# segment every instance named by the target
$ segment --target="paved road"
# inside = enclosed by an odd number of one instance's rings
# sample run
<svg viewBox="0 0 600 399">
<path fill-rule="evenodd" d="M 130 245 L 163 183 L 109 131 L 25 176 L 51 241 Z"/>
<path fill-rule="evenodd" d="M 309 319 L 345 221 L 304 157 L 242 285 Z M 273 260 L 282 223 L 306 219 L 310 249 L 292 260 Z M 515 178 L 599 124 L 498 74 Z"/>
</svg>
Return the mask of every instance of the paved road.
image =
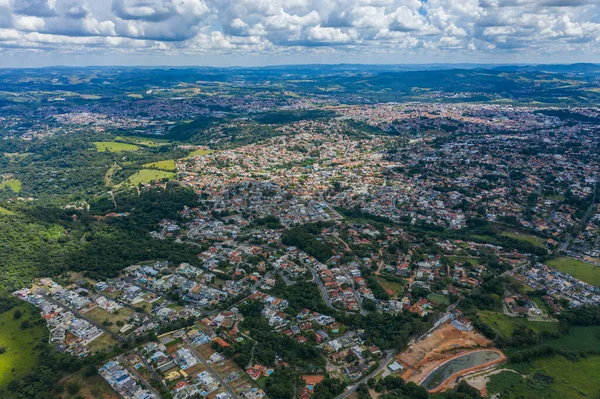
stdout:
<svg viewBox="0 0 600 399">
<path fill-rule="evenodd" d="M 95 293 L 106 298 L 114 301 L 117 302 L 123 306 L 135 311 L 135 307 L 133 305 L 129 304 L 128 303 L 115 298 L 113 298 L 101 292 L 97 292 Z M 146 312 L 136 312 L 148 317 L 154 321 L 155 322 L 161 324 L 165 324 L 167 323 L 157 318 L 151 314 Z"/>
<path fill-rule="evenodd" d="M 391 350 L 387 355 L 382 361 L 377 369 L 371 373 L 361 379 L 354 384 L 348 387 L 346 391 L 334 399 L 343 399 L 353 394 L 356 390 L 360 384 L 365 383 L 371 378 L 375 376 L 384 369 L 387 365 L 393 358 L 397 352 L 396 350 Z"/>
<path fill-rule="evenodd" d="M 90 319 L 83 314 L 76 310 L 49 296 L 45 296 L 45 299 L 70 311 L 75 315 L 80 318 L 85 320 L 91 324 L 102 330 L 116 339 L 120 343 L 124 343 L 125 339 L 117 334 L 111 331 L 102 325 Z"/>
<path fill-rule="evenodd" d="M 597 183 L 594 187 L 593 199 L 591 204 L 582 218 L 580 224 L 582 228 L 579 231 L 575 236 L 576 237 L 582 229 L 585 229 L 588 223 L 590 218 L 592 215 L 592 211 L 595 209 L 596 205 L 597 187 Z M 569 232 L 566 236 L 563 242 L 555 252 L 566 251 L 569 247 L 572 242 L 573 235 Z"/>
<path fill-rule="evenodd" d="M 231 388 L 219 375 L 211 366 L 201 355 L 193 346 L 188 340 L 184 338 L 183 340 L 185 347 L 191 351 L 210 372 L 213 376 L 221 385 L 228 393 L 233 399 L 238 399 L 238 397 Z"/>
<path fill-rule="evenodd" d="M 162 377 L 157 373 L 155 369 L 151 366 L 140 352 L 138 348 L 135 349 L 137 355 L 141 360 L 144 365 L 151 373 L 156 380 L 160 381 L 161 385 L 162 384 L 167 390 L 168 388 L 164 382 Z"/>
<path fill-rule="evenodd" d="M 162 396 L 140 375 L 137 372 L 134 368 L 130 367 L 128 363 L 123 359 L 123 355 L 119 355 L 117 358 L 118 362 L 126 369 L 143 384 L 146 388 L 148 390 L 154 395 L 156 399 L 162 399 Z M 152 370 L 154 369 L 149 369 Z"/>
</svg>

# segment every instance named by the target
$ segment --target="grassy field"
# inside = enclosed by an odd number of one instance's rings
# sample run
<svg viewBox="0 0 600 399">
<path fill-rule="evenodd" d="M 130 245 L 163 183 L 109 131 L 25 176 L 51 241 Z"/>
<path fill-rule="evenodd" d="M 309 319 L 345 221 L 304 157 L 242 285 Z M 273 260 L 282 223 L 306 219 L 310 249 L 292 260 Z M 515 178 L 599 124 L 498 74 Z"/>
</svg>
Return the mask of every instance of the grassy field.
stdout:
<svg viewBox="0 0 600 399">
<path fill-rule="evenodd" d="M 103 352 L 110 352 L 117 344 L 117 340 L 110 335 L 105 333 L 101 336 L 95 339 L 87 346 L 90 352 L 94 353 Z"/>
<path fill-rule="evenodd" d="M 444 295 L 437 293 L 431 293 L 427 298 L 431 301 L 441 305 L 447 304 L 449 301 L 448 297 Z"/>
<path fill-rule="evenodd" d="M 20 180 L 10 178 L 12 179 L 3 179 L 0 183 L 0 190 L 8 188 L 9 189 L 15 193 L 19 193 L 21 190 L 22 184 Z"/>
<path fill-rule="evenodd" d="M 502 313 L 487 311 L 479 311 L 478 313 L 482 321 L 495 330 L 500 335 L 506 338 L 511 337 L 514 330 L 521 325 L 525 325 L 538 333 L 545 331 L 558 331 L 559 323 L 551 322 L 533 322 L 523 318 L 516 318 L 510 317 Z"/>
<path fill-rule="evenodd" d="M 105 321 L 113 324 L 105 326 L 111 331 L 117 333 L 122 328 L 115 323 L 118 321 L 122 321 L 124 324 L 129 317 L 129 316 L 135 312 L 129 308 L 122 308 L 112 314 L 100 308 L 95 308 L 87 312 L 83 315 L 98 323 L 103 324 Z"/>
<path fill-rule="evenodd" d="M 169 140 L 165 139 L 151 137 L 129 136 L 116 136 L 116 140 L 120 142 L 125 142 L 143 146 L 150 147 L 157 147 L 169 144 Z"/>
<path fill-rule="evenodd" d="M 476 266 L 480 265 L 480 261 L 478 258 L 474 258 L 461 256 L 452 256 L 448 258 L 453 262 L 458 263 L 456 262 L 463 263 L 468 262 L 472 265 Z"/>
<path fill-rule="evenodd" d="M 66 389 L 60 398 L 64 399 L 76 399 L 80 398 L 89 399 L 120 399 L 120 397 L 101 376 L 98 375 L 90 377 L 85 377 L 83 371 L 79 371 L 61 380 L 59 384 L 65 386 L 75 385 L 79 387 L 78 392 L 71 396 Z"/>
<path fill-rule="evenodd" d="M 500 393 L 500 398 L 507 399 L 527 398 L 560 399 L 597 398 L 600 394 L 600 385 L 597 380 L 600 373 L 600 356 L 590 356 L 577 362 L 572 362 L 558 355 L 535 360 L 531 365 L 524 364 L 519 370 L 523 367 L 527 370 L 520 370 L 528 376 L 524 379 L 516 374 L 505 372 L 492 376 L 488 385 L 488 394 Z M 542 382 L 534 377 L 535 373 L 542 373 L 553 378 L 552 383 Z"/>
<path fill-rule="evenodd" d="M 150 163 L 143 165 L 145 168 L 149 168 L 162 170 L 167 171 L 175 171 L 177 170 L 175 160 L 164 160 L 162 161 L 161 161 Z"/>
<path fill-rule="evenodd" d="M 524 241 L 536 246 L 540 246 L 541 247 L 545 245 L 546 239 L 536 236 L 528 234 L 518 232 L 514 231 L 503 231 L 500 235 L 523 241 Z"/>
<path fill-rule="evenodd" d="M 0 215 L 14 215 L 14 212 L 11 211 L 7 209 L 0 207 Z"/>
<path fill-rule="evenodd" d="M 600 348 L 600 326 L 575 326 L 569 328 L 569 333 L 556 339 L 543 340 L 542 345 L 548 345 L 564 349 L 577 351 L 582 350 L 590 350 Z"/>
<path fill-rule="evenodd" d="M 193 151 L 188 155 L 189 157 L 202 156 L 210 154 L 214 152 L 213 150 L 202 149 L 198 149 Z"/>
<path fill-rule="evenodd" d="M 46 338 L 47 329 L 43 323 L 39 324 L 33 322 L 39 319 L 32 313 L 32 309 L 26 305 L 22 305 L 0 315 L 0 347 L 5 348 L 5 352 L 0 355 L 0 388 L 5 387 L 11 380 L 21 378 L 31 371 L 36 364 L 40 353 L 40 349 L 36 347 Z M 24 320 L 29 320 L 32 326 L 24 330 L 19 327 Z M 23 314 L 20 319 L 14 319 L 14 313 L 18 308 Z"/>
<path fill-rule="evenodd" d="M 548 265 L 562 272 L 567 273 L 583 281 L 598 287 L 600 287 L 600 267 L 571 258 L 562 257 L 545 262 Z"/>
<path fill-rule="evenodd" d="M 174 178 L 176 174 L 173 172 L 149 169 L 142 169 L 132 175 L 123 182 L 118 185 L 119 187 L 126 186 L 136 186 L 142 183 L 149 183 L 157 180 L 168 179 L 170 180 Z"/>
<path fill-rule="evenodd" d="M 98 152 L 116 152 L 135 151 L 139 150 L 139 146 L 132 144 L 123 143 L 117 142 L 93 142 Z"/>
<path fill-rule="evenodd" d="M 385 277 L 378 277 L 377 280 L 380 284 L 392 298 L 397 296 L 398 294 L 403 292 L 404 287 L 403 284 L 385 279 Z"/>
</svg>

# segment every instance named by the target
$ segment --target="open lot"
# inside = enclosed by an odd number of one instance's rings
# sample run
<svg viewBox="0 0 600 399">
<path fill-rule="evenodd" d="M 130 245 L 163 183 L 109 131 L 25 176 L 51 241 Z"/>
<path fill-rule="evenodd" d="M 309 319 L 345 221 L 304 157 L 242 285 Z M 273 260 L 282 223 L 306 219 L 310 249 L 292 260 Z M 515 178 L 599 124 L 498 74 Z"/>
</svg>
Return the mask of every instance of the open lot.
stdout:
<svg viewBox="0 0 600 399">
<path fill-rule="evenodd" d="M 399 354 L 396 359 L 406 369 L 401 377 L 407 381 L 419 382 L 442 363 L 449 359 L 466 350 L 492 346 L 492 342 L 476 331 L 460 331 L 449 324 L 445 324 L 432 332 L 430 336 L 421 341 L 414 344 L 405 351 Z"/>
<path fill-rule="evenodd" d="M 536 246 L 543 247 L 547 239 L 529 234 L 513 231 L 508 230 L 502 232 L 501 235 L 522 241 L 524 241 Z"/>
<path fill-rule="evenodd" d="M 36 365 L 40 352 L 38 346 L 41 342 L 45 342 L 47 331 L 46 327 L 44 323 L 35 323 L 39 319 L 33 315 L 34 310 L 26 305 L 22 305 L 0 314 L 0 347 L 6 351 L 0 355 L 0 388 L 5 387 L 11 380 L 20 378 L 26 375 Z M 21 329 L 21 323 L 26 320 L 30 322 L 31 326 L 26 329 Z M 14 313 L 17 310 L 23 313 L 20 319 L 14 319 Z"/>
<path fill-rule="evenodd" d="M 177 170 L 175 160 L 164 160 L 162 161 L 161 161 L 150 163 L 143 165 L 146 168 L 150 168 L 162 170 L 167 171 L 175 171 Z"/>
<path fill-rule="evenodd" d="M 60 384 L 64 386 L 75 385 L 79 387 L 78 392 L 72 395 L 66 390 L 61 395 L 61 399 L 78 399 L 82 398 L 87 399 L 119 399 L 120 397 L 101 376 L 98 375 L 90 377 L 85 377 L 82 371 L 78 371 L 60 381 Z"/>
<path fill-rule="evenodd" d="M 203 149 L 200 149 L 190 152 L 189 157 L 202 156 L 210 154 L 214 152 L 213 150 Z"/>
<path fill-rule="evenodd" d="M 581 261 L 574 259 L 565 257 L 561 257 L 544 262 L 549 266 L 552 267 L 560 271 L 571 275 L 583 281 L 598 287 L 600 287 L 600 267 Z"/>
<path fill-rule="evenodd" d="M 491 376 L 488 385 L 488 394 L 500 393 L 500 398 L 507 399 L 527 398 L 532 397 L 550 399 L 564 399 L 595 398 L 600 395 L 600 384 L 598 384 L 598 375 L 600 375 L 600 356 L 592 356 L 573 362 L 559 355 L 556 355 L 535 360 L 532 364 L 519 365 L 517 371 L 526 375 L 525 380 L 517 374 L 510 376 L 505 372 Z M 553 379 L 551 383 L 542 382 L 536 379 L 536 373 L 549 376 Z"/>
<path fill-rule="evenodd" d="M 382 276 L 378 276 L 377 280 L 381 286 L 385 289 L 388 295 L 392 298 L 394 298 L 398 296 L 398 294 L 402 293 L 404 289 L 404 287 L 402 283 L 387 280 Z"/>
<path fill-rule="evenodd" d="M 126 320 L 135 312 L 131 309 L 127 308 L 122 308 L 112 313 L 107 312 L 103 309 L 97 307 L 85 313 L 84 315 L 92 320 L 104 325 L 111 331 L 115 333 L 118 333 L 122 326 L 118 326 L 116 322 L 120 321 L 126 324 Z"/>
<path fill-rule="evenodd" d="M 496 331 L 496 333 L 506 338 L 510 337 L 515 329 L 520 326 L 524 325 L 538 333 L 545 331 L 549 331 L 553 332 L 558 331 L 559 323 L 553 322 L 548 322 L 528 321 L 526 318 L 510 317 L 504 314 L 490 311 L 478 311 L 479 316 L 483 322 Z"/>
<path fill-rule="evenodd" d="M 142 169 L 132 175 L 123 182 L 118 185 L 119 187 L 126 186 L 136 186 L 142 183 L 149 183 L 160 180 L 165 179 L 171 180 L 175 177 L 175 173 L 166 171 L 150 169 Z"/>
<path fill-rule="evenodd" d="M 116 142 L 93 142 L 98 152 L 115 152 L 134 151 L 138 150 L 140 147 L 136 145 L 124 143 Z"/>
</svg>

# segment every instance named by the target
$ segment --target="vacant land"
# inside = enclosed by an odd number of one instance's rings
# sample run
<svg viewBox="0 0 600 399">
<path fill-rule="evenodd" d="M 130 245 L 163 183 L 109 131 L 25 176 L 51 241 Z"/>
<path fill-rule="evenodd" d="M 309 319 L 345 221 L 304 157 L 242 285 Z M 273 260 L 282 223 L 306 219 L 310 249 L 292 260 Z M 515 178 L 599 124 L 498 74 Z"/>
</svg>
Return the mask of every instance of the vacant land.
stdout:
<svg viewBox="0 0 600 399">
<path fill-rule="evenodd" d="M 583 281 L 598 287 L 600 287 L 600 267 L 581 261 L 571 258 L 563 257 L 544 262 L 548 265 L 560 271 L 571 275 Z"/>
<path fill-rule="evenodd" d="M 117 321 L 118 322 L 126 323 L 127 319 L 135 312 L 129 308 L 122 308 L 112 313 L 107 312 L 103 309 L 97 307 L 89 311 L 84 314 L 85 316 L 98 323 L 105 325 L 111 332 L 117 333 L 123 327 L 117 325 Z"/>
<path fill-rule="evenodd" d="M 528 321 L 527 319 L 523 318 L 510 317 L 504 314 L 490 311 L 479 311 L 478 313 L 482 321 L 490 327 L 495 330 L 497 334 L 506 338 L 511 337 L 514 330 L 519 326 L 524 325 L 538 333 L 545 331 L 549 331 L 553 332 L 558 331 L 559 323 L 551 322 L 542 322 Z"/>
<path fill-rule="evenodd" d="M 162 170 L 167 171 L 175 171 L 177 170 L 175 161 L 173 160 L 163 160 L 165 161 L 161 161 L 150 163 L 143 165 L 145 168 L 149 168 Z"/>
<path fill-rule="evenodd" d="M 78 392 L 72 395 L 66 390 L 62 394 L 61 399 L 76 399 L 80 398 L 91 399 L 119 399 L 120 397 L 101 376 L 98 375 L 90 377 L 85 377 L 82 371 L 78 371 L 60 381 L 60 385 L 68 387 L 73 386 L 78 386 Z M 76 390 L 74 387 L 70 389 Z"/>
<path fill-rule="evenodd" d="M 119 142 L 124 142 L 149 147 L 158 147 L 163 146 L 169 144 L 169 140 L 158 138 L 153 137 L 131 136 L 117 136 L 115 140 Z"/>
<path fill-rule="evenodd" d="M 398 296 L 398 294 L 402 293 L 404 289 L 404 287 L 402 283 L 387 280 L 386 278 L 381 276 L 376 279 L 385 290 L 386 292 L 391 298 L 394 298 Z"/>
<path fill-rule="evenodd" d="M 449 301 L 448 297 L 445 295 L 444 295 L 437 293 L 431 293 L 427 298 L 431 301 L 441 305 L 447 304 Z"/>
<path fill-rule="evenodd" d="M 89 351 L 93 353 L 104 352 L 110 352 L 117 344 L 117 340 L 110 335 L 106 333 L 95 339 L 87 346 Z"/>
<path fill-rule="evenodd" d="M 462 256 L 452 256 L 448 258 L 455 263 L 464 263 L 468 262 L 472 265 L 476 266 L 480 265 L 480 261 L 479 258 L 468 257 Z"/>
<path fill-rule="evenodd" d="M 0 314 L 0 347 L 6 351 L 0 355 L 0 388 L 4 387 L 12 380 L 21 378 L 31 371 L 36 364 L 40 354 L 40 348 L 37 346 L 44 341 L 47 333 L 47 329 L 43 323 L 35 323 L 40 320 L 32 313 L 32 309 L 26 305 L 22 305 L 4 313 Z M 21 322 L 27 321 L 32 325 L 26 329 L 21 329 Z M 22 312 L 22 316 L 18 319 L 14 319 L 14 313 L 17 309 Z"/>
<path fill-rule="evenodd" d="M 124 143 L 116 142 L 93 142 L 98 152 L 116 152 L 135 151 L 139 149 L 140 147 L 136 145 Z"/>
<path fill-rule="evenodd" d="M 155 181 L 159 181 L 163 179 L 171 180 L 175 177 L 175 173 L 173 172 L 149 169 L 143 169 L 131 175 L 127 180 L 119 184 L 120 187 L 127 186 L 137 186 L 138 184 L 149 183 Z"/>
<path fill-rule="evenodd" d="M 22 184 L 20 180 L 11 178 L 12 179 L 3 179 L 0 183 L 0 189 L 4 189 L 8 188 L 9 189 L 13 192 L 18 194 L 21 190 Z"/>
<path fill-rule="evenodd" d="M 598 384 L 598 376 L 600 372 L 600 356 L 592 356 L 573 362 L 559 355 L 538 359 L 531 364 L 519 365 L 518 370 L 526 375 L 525 379 L 519 377 L 509 376 L 506 372 L 491 376 L 488 390 L 489 394 L 499 393 L 502 398 L 511 399 L 535 397 L 549 399 L 580 398 L 597 398 L 600 394 L 600 384 Z M 545 380 L 544 375 L 549 376 L 552 382 Z"/>
<path fill-rule="evenodd" d="M 519 232 L 513 231 L 503 231 L 500 235 L 523 241 L 524 241 L 536 246 L 540 246 L 541 247 L 545 245 L 546 239 L 536 236 Z"/>
<path fill-rule="evenodd" d="M 200 149 L 190 152 L 189 157 L 202 156 L 210 154 L 214 152 L 213 150 L 205 149 Z"/>
<path fill-rule="evenodd" d="M 492 346 L 492 342 L 476 331 L 460 331 L 449 324 L 445 324 L 432 332 L 427 338 L 410 346 L 407 350 L 399 354 L 395 359 L 406 369 L 401 377 L 407 381 L 419 382 L 432 371 L 441 364 L 459 353 L 469 349 L 473 349 Z"/>
</svg>

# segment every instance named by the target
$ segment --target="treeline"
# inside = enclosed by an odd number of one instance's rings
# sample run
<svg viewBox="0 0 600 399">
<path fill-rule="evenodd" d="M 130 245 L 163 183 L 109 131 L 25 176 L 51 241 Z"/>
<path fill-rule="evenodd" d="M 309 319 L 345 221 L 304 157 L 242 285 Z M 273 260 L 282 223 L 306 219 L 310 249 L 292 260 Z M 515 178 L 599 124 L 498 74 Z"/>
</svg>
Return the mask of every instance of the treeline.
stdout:
<svg viewBox="0 0 600 399">
<path fill-rule="evenodd" d="M 589 350 L 572 351 L 549 345 L 541 345 L 535 347 L 517 351 L 510 356 L 510 361 L 516 363 L 531 362 L 536 359 L 556 355 L 561 355 L 571 361 L 578 361 L 591 355 L 600 355 L 600 348 Z"/>
<path fill-rule="evenodd" d="M 190 190 L 175 186 L 166 188 L 142 192 L 139 197 L 126 193 L 117 196 L 117 212 L 129 212 L 129 216 L 99 219 L 95 217 L 115 210 L 113 204 L 100 200 L 91 203 L 91 212 L 46 206 L 34 206 L 24 205 L 15 209 L 15 215 L 0 215 L 0 230 L 4 233 L 0 239 L 0 256 L 3 260 L 3 266 L 0 270 L 0 295 L 30 284 L 33 278 L 41 276 L 56 277 L 68 271 L 81 271 L 92 278 L 115 277 L 121 269 L 134 263 L 150 260 L 166 260 L 176 263 L 184 262 L 197 263 L 197 247 L 176 243 L 172 240 L 155 240 L 147 233 L 158 228 L 158 222 L 163 218 L 178 219 L 177 211 L 195 202 L 195 194 Z"/>
<path fill-rule="evenodd" d="M 265 124 L 284 124 L 296 122 L 304 120 L 313 120 L 333 118 L 337 115 L 334 111 L 322 110 L 297 110 L 289 111 L 270 111 L 260 115 L 255 120 L 260 123 Z"/>
<path fill-rule="evenodd" d="M 261 314 L 264 304 L 254 301 L 240 306 L 240 310 L 245 319 L 239 324 L 242 329 L 251 331 L 249 335 L 256 341 L 255 356 L 255 362 L 268 366 L 274 366 L 278 356 L 284 361 L 293 366 L 306 367 L 321 367 L 325 365 L 325 361 L 319 349 L 309 344 L 301 344 L 297 342 L 292 338 L 288 336 L 273 332 L 267 321 Z M 243 363 L 240 359 L 234 358 L 238 364 Z"/>
<path fill-rule="evenodd" d="M 320 223 L 306 224 L 295 226 L 285 231 L 282 235 L 281 240 L 284 245 L 291 246 L 295 246 L 313 256 L 321 262 L 326 262 L 332 255 L 332 246 L 318 239 L 322 229 L 329 226 L 331 224 L 319 222 Z"/>
</svg>

